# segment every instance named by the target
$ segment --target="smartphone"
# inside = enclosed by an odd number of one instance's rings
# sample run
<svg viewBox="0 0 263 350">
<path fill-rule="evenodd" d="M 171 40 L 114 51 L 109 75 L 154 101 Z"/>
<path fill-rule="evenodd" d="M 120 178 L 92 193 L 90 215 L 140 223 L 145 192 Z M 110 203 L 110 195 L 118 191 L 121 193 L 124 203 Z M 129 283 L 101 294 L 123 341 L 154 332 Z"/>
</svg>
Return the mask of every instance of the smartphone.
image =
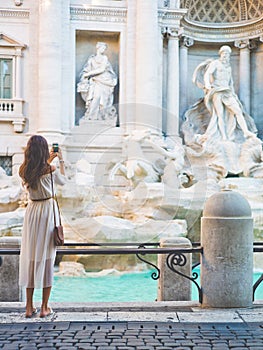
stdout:
<svg viewBox="0 0 263 350">
<path fill-rule="evenodd" d="M 58 143 L 54 143 L 52 144 L 53 152 L 56 153 L 59 151 L 59 147 Z"/>
</svg>

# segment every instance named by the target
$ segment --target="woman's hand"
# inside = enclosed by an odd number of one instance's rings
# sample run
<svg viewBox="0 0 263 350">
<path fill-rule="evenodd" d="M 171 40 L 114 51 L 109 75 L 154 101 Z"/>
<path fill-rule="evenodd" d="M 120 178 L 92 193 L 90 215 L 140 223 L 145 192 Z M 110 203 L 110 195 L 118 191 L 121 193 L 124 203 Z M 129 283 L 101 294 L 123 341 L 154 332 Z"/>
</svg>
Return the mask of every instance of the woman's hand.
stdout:
<svg viewBox="0 0 263 350">
<path fill-rule="evenodd" d="M 57 157 L 58 152 L 54 152 L 53 149 L 52 147 L 50 151 L 50 156 L 48 160 L 49 165 L 54 159 L 55 158 Z"/>
</svg>

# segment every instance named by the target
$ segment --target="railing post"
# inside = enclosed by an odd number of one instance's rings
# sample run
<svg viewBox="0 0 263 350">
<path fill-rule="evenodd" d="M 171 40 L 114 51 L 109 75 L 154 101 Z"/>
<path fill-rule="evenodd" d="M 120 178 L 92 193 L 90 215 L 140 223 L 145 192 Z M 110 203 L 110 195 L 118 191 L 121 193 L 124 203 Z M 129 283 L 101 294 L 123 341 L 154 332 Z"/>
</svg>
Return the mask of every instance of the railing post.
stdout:
<svg viewBox="0 0 263 350">
<path fill-rule="evenodd" d="M 177 253 L 173 254 L 158 254 L 158 267 L 160 270 L 160 277 L 158 281 L 158 292 L 157 301 L 187 301 L 191 300 L 191 281 L 183 276 L 179 275 L 170 269 L 167 264 L 167 259 L 168 255 L 173 261 L 173 266 L 181 273 L 188 276 L 192 275 L 191 267 L 192 265 L 192 254 L 185 254 Z M 175 238 L 165 238 L 160 241 L 160 247 L 165 248 L 176 248 L 181 249 L 188 248 L 192 248 L 191 242 L 187 238 L 181 237 Z"/>
<path fill-rule="evenodd" d="M 253 220 L 251 216 L 251 209 L 249 203 L 243 196 L 236 192 L 232 191 L 223 191 L 215 194 L 210 197 L 205 204 L 203 216 L 201 220 L 201 244 L 203 248 L 203 253 L 201 259 L 201 285 L 203 298 L 202 303 L 202 307 L 220 308 L 231 308 L 248 307 L 252 306 L 253 280 Z"/>
<path fill-rule="evenodd" d="M 0 271 L 0 302 L 22 301 L 23 297 L 22 296 L 22 289 L 20 288 L 18 283 L 19 279 L 19 255 L 7 255 L 1 256 Z M 20 248 L 20 237 L 10 237 L 6 236 L 0 238 L 0 248 Z"/>
</svg>

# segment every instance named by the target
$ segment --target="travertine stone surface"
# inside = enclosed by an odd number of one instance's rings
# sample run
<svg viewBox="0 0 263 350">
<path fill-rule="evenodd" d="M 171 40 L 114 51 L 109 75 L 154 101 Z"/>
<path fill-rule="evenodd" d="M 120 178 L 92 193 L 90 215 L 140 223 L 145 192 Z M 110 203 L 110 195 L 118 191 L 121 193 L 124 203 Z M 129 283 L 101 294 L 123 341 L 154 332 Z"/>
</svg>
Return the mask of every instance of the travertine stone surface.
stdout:
<svg viewBox="0 0 263 350">
<path fill-rule="evenodd" d="M 253 221 L 249 204 L 245 198 L 238 193 L 233 191 L 223 191 L 215 194 L 208 199 L 204 208 L 201 224 L 201 244 L 203 247 L 203 252 L 201 260 L 201 285 L 203 293 L 202 307 L 221 308 L 248 307 L 252 306 L 253 274 Z"/>
</svg>

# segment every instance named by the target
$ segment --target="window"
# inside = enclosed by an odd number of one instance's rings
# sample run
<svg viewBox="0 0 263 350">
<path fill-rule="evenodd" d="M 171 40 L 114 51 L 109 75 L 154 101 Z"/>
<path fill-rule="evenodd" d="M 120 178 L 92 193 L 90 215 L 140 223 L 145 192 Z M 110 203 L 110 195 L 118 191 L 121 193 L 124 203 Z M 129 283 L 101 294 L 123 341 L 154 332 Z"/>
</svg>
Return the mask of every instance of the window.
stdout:
<svg viewBox="0 0 263 350">
<path fill-rule="evenodd" d="M 0 98 L 5 99 L 11 99 L 12 97 L 12 59 L 10 59 L 0 58 Z"/>
<path fill-rule="evenodd" d="M 0 167 L 2 167 L 5 171 L 7 175 L 11 176 L 12 174 L 12 157 L 10 156 L 0 156 Z"/>
<path fill-rule="evenodd" d="M 22 63 L 23 51 L 26 47 L 26 45 L 0 32 L 0 129 L 2 123 L 12 123 L 15 132 L 19 133 L 23 132 L 25 123 L 25 118 L 23 114 L 23 107 L 24 101 L 22 97 L 22 79 L 21 75 L 22 69 Z"/>
</svg>

